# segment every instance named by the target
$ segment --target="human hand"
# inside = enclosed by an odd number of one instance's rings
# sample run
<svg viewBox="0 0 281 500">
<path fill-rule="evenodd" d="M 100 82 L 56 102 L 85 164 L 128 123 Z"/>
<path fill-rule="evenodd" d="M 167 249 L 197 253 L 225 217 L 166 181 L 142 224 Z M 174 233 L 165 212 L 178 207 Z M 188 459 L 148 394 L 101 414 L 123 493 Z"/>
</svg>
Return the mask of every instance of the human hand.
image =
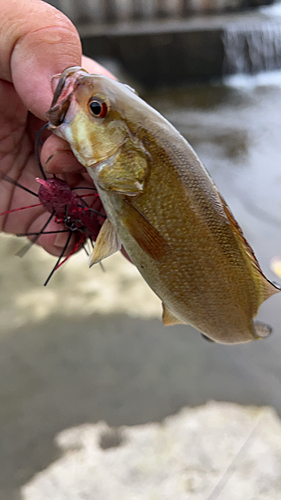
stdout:
<svg viewBox="0 0 281 500">
<path fill-rule="evenodd" d="M 34 150 L 36 135 L 46 120 L 45 115 L 50 106 L 53 94 L 52 77 L 70 66 L 83 66 L 88 72 L 112 75 L 98 64 L 90 59 L 82 57 L 79 35 L 69 19 L 50 5 L 39 0 L 2 0 L 0 18 L 0 171 L 37 193 L 39 186 L 35 179 L 40 173 Z M 73 156 L 67 143 L 61 139 L 51 135 L 44 146 L 41 157 L 45 172 L 63 174 L 63 178 L 72 186 L 94 186 L 82 167 Z M 39 232 L 50 215 L 41 207 L 23 210 L 0 216 L 0 230 L 12 233 Z M 37 203 L 36 198 L 2 178 L 0 182 L 0 213 Z M 50 234 L 40 236 L 37 242 L 53 255 L 60 255 L 66 240 L 65 232 L 58 235 Z M 49 231 L 57 229 L 57 224 L 52 221 L 48 227 Z M 102 206 L 97 198 L 95 209 L 99 210 Z M 52 156 L 51 160 L 46 160 Z"/>
</svg>

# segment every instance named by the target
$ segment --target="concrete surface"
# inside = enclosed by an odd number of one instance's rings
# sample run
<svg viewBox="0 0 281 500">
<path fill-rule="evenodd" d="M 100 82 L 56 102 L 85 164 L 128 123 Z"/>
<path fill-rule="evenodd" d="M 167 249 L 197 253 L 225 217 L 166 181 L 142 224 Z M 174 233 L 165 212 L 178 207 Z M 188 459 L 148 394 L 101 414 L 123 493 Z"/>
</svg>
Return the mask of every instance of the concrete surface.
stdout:
<svg viewBox="0 0 281 500">
<path fill-rule="evenodd" d="M 213 403 L 194 409 L 183 409 L 180 413 L 161 422 L 138 426 L 113 429 L 103 422 L 93 425 L 86 425 L 66 430 L 56 436 L 56 442 L 64 455 L 45 471 L 39 474 L 22 489 L 23 500 L 126 500 L 279 500 L 281 491 L 281 421 L 271 409 L 244 408 L 233 404 Z"/>
</svg>

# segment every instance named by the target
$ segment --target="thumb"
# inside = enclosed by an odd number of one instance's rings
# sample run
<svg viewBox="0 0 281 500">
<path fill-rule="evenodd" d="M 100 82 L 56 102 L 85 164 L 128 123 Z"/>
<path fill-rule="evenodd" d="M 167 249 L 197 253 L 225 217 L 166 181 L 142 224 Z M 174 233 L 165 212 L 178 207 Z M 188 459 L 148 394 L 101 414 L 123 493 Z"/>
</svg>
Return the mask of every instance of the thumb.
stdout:
<svg viewBox="0 0 281 500">
<path fill-rule="evenodd" d="M 1 48 L 0 65 L 0 78 L 12 82 L 17 92 L 29 111 L 41 119 L 45 119 L 45 114 L 49 107 L 52 100 L 51 80 L 53 75 L 61 72 L 68 67 L 81 65 L 81 45 L 78 33 L 69 19 L 55 8 L 41 0 L 10 0 L 1 5 L 0 24 L 0 44 Z"/>
</svg>

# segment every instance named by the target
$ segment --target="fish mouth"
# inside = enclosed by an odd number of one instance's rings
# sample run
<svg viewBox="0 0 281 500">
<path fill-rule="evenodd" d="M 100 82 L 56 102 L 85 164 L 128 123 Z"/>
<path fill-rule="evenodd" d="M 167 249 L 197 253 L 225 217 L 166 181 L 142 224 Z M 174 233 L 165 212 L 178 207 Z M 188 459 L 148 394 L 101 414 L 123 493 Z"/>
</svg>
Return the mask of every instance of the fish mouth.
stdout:
<svg viewBox="0 0 281 500">
<path fill-rule="evenodd" d="M 49 122 L 49 129 L 58 128 L 64 121 L 70 105 L 73 93 L 77 87 L 78 81 L 78 77 L 83 75 L 88 74 L 84 69 L 78 66 L 74 66 L 66 69 L 61 73 L 59 81 L 55 90 L 51 106 L 46 115 Z"/>
</svg>

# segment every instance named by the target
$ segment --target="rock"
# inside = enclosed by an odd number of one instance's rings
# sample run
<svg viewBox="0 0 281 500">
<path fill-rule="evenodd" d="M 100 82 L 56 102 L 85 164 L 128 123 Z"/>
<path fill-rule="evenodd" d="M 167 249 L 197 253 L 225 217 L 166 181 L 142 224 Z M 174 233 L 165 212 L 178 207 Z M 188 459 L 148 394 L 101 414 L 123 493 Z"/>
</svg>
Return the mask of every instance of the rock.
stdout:
<svg viewBox="0 0 281 500">
<path fill-rule="evenodd" d="M 44 471 L 36 475 L 22 490 L 22 500 L 120 500 L 146 500 L 151 499 L 160 500 L 217 500 L 276 500 L 280 499 L 281 477 L 280 473 L 281 457 L 281 422 L 272 408 L 243 407 L 236 404 L 210 402 L 206 405 L 193 409 L 185 408 L 176 415 L 167 418 L 161 423 L 149 423 L 144 425 L 115 429 L 109 428 L 104 421 L 94 425 L 87 424 L 61 432 L 56 438 L 56 442 L 63 452 L 63 456 Z"/>
</svg>

